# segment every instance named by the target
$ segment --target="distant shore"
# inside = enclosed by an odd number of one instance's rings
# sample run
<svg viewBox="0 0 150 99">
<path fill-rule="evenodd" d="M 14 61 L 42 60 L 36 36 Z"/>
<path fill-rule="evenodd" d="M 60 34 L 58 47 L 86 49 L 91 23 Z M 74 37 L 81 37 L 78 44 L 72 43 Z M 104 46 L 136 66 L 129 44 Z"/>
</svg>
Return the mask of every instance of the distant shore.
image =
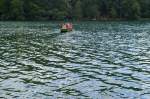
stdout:
<svg viewBox="0 0 150 99">
<path fill-rule="evenodd" d="M 55 19 L 57 20 L 48 19 L 42 20 L 44 19 L 39 20 L 41 19 L 35 20 L 0 20 L 1 21 L 5 21 L 3 22 L 8 21 L 23 21 L 21 22 L 26 21 L 62 21 L 66 22 L 69 21 L 74 22 L 78 21 L 76 22 L 83 21 L 150 21 L 150 18 L 144 18 L 134 19 L 130 19 L 116 18 L 101 18 L 99 19 L 84 19 L 76 20 L 72 19 L 66 20 L 67 19 L 61 20 L 59 20 Z"/>
</svg>

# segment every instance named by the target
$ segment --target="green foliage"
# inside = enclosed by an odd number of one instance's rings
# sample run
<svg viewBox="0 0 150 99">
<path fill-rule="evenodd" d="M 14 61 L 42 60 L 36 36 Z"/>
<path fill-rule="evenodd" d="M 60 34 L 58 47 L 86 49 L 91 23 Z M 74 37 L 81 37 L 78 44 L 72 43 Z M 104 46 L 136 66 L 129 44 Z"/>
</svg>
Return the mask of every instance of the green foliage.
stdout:
<svg viewBox="0 0 150 99">
<path fill-rule="evenodd" d="M 150 0 L 139 0 L 139 2 L 141 6 L 141 16 L 143 17 L 150 18 Z"/>
<path fill-rule="evenodd" d="M 73 12 L 74 15 L 72 16 L 76 19 L 81 19 L 82 17 L 82 8 L 81 7 L 82 5 L 80 0 L 78 0 L 75 5 Z"/>
<path fill-rule="evenodd" d="M 10 0 L 0 0 L 0 18 L 4 20 L 8 20 L 10 17 L 10 10 L 11 12 L 10 7 Z"/>
<path fill-rule="evenodd" d="M 23 12 L 22 1 L 18 0 L 12 0 L 11 3 L 10 9 L 11 7 L 11 13 L 10 11 L 11 15 L 10 17 L 15 20 L 23 20 L 24 19 L 23 16 Z"/>
<path fill-rule="evenodd" d="M 124 7 L 123 5 L 124 11 L 124 17 L 130 19 L 136 19 L 140 17 L 140 6 L 137 0 L 124 0 L 123 3 Z"/>
<path fill-rule="evenodd" d="M 88 18 L 89 19 L 97 18 L 98 17 L 100 12 L 99 9 L 98 4 L 97 6 L 97 1 L 95 0 L 83 0 L 83 4 L 82 5 L 84 17 Z"/>
<path fill-rule="evenodd" d="M 109 13 L 111 18 L 116 18 L 117 16 L 117 12 L 114 7 L 111 7 L 110 9 L 110 13 Z"/>
<path fill-rule="evenodd" d="M 116 19 L 114 18 L 129 19 L 137 19 L 141 17 L 142 18 L 150 18 L 150 0 L 0 0 L 0 20 L 56 20 L 73 19 L 79 20 L 82 19 L 96 19 L 107 18 L 111 18 Z"/>
</svg>

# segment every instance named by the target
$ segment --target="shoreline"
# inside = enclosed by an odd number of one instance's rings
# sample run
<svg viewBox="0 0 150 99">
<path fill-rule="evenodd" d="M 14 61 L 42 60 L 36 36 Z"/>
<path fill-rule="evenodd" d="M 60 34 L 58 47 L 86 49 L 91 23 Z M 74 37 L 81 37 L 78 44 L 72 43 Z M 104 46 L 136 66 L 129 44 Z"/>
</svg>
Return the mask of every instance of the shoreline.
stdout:
<svg viewBox="0 0 150 99">
<path fill-rule="evenodd" d="M 74 20 L 69 19 L 71 20 L 0 20 L 0 22 L 47 22 L 51 21 L 60 22 L 69 22 L 67 21 L 74 22 L 79 22 L 82 21 L 80 22 L 87 21 L 94 21 L 92 22 L 97 21 L 150 21 L 150 18 L 146 18 L 134 19 L 121 19 L 117 18 L 119 19 L 115 18 L 117 19 L 110 18 L 107 18 L 103 19 L 88 19 Z"/>
</svg>

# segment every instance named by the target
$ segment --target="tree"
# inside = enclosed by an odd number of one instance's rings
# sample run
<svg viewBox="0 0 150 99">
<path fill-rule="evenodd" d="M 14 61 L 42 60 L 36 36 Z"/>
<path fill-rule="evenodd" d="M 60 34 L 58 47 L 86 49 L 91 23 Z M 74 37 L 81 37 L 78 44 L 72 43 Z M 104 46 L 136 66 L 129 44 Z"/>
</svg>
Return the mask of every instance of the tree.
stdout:
<svg viewBox="0 0 150 99">
<path fill-rule="evenodd" d="M 51 17 L 52 15 L 54 19 L 62 20 L 66 18 L 69 14 L 69 10 L 70 8 L 69 4 L 69 0 L 54 0 L 53 3 L 53 7 L 51 12 L 50 10 L 51 14 Z M 55 13 L 55 11 L 56 11 L 56 12 Z"/>
<path fill-rule="evenodd" d="M 76 19 L 81 19 L 82 17 L 82 8 L 81 7 L 82 5 L 80 0 L 78 0 L 75 5 L 73 13 L 73 17 Z"/>
<path fill-rule="evenodd" d="M 24 19 L 23 14 L 23 2 L 20 0 L 12 0 L 11 3 L 11 7 L 10 5 L 11 10 L 10 14 L 11 12 L 11 18 L 14 20 L 23 20 Z"/>
<path fill-rule="evenodd" d="M 77 19 L 75 20 L 82 19 L 87 19 L 89 20 L 97 18 L 101 19 L 100 18 L 104 19 L 111 18 L 130 19 L 146 18 L 150 18 L 150 0 L 0 0 L 0 20 L 51 20 L 56 20 L 73 19 Z"/>
<path fill-rule="evenodd" d="M 124 15 L 124 17 L 128 19 L 138 19 L 140 16 L 140 6 L 137 0 L 124 0 L 123 3 L 124 7 L 123 5 Z"/>
<path fill-rule="evenodd" d="M 82 5 L 84 17 L 88 18 L 89 19 L 97 18 L 98 17 L 100 13 L 99 8 L 97 4 L 97 0 L 83 0 L 83 5 Z M 89 5 L 90 3 L 90 7 Z"/>
<path fill-rule="evenodd" d="M 145 18 L 150 18 L 150 0 L 139 0 L 141 7 L 141 13 L 142 11 L 141 16 Z"/>
<path fill-rule="evenodd" d="M 120 5 L 119 1 L 117 0 L 110 0 L 109 3 L 109 12 L 108 10 L 109 14 L 109 17 L 114 18 L 115 18 L 119 17 L 120 11 Z M 119 4 L 117 4 L 118 2 Z M 118 6 L 117 7 L 117 5 L 118 5 Z M 118 12 L 117 13 L 117 11 L 118 11 Z"/>
<path fill-rule="evenodd" d="M 10 0 L 0 0 L 0 11 L 1 19 L 4 20 L 8 20 L 10 17 L 10 10 L 11 12 L 10 7 Z"/>
<path fill-rule="evenodd" d="M 108 0 L 101 0 L 100 2 L 100 6 L 99 4 L 100 8 L 101 16 L 104 17 L 108 17 L 109 13 L 109 4 Z"/>
<path fill-rule="evenodd" d="M 112 8 L 111 6 L 110 11 L 109 13 L 111 18 L 116 18 L 117 16 L 117 12 L 115 8 L 113 6 Z"/>
<path fill-rule="evenodd" d="M 0 18 L 1 18 L 4 12 L 4 8 L 5 4 L 4 6 L 4 0 L 0 0 Z"/>
</svg>

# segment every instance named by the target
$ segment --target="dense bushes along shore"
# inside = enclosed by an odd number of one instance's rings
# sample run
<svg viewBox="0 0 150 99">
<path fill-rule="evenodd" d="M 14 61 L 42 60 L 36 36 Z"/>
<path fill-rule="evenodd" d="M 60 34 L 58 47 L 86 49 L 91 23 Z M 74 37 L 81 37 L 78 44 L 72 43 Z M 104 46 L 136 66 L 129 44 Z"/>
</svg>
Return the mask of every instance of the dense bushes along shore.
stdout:
<svg viewBox="0 0 150 99">
<path fill-rule="evenodd" d="M 85 19 L 89 20 L 94 19 L 92 20 L 99 19 L 103 20 L 112 19 L 131 19 L 150 18 L 150 0 L 0 0 L 0 20 L 62 20 L 66 19 L 79 20 Z"/>
</svg>

